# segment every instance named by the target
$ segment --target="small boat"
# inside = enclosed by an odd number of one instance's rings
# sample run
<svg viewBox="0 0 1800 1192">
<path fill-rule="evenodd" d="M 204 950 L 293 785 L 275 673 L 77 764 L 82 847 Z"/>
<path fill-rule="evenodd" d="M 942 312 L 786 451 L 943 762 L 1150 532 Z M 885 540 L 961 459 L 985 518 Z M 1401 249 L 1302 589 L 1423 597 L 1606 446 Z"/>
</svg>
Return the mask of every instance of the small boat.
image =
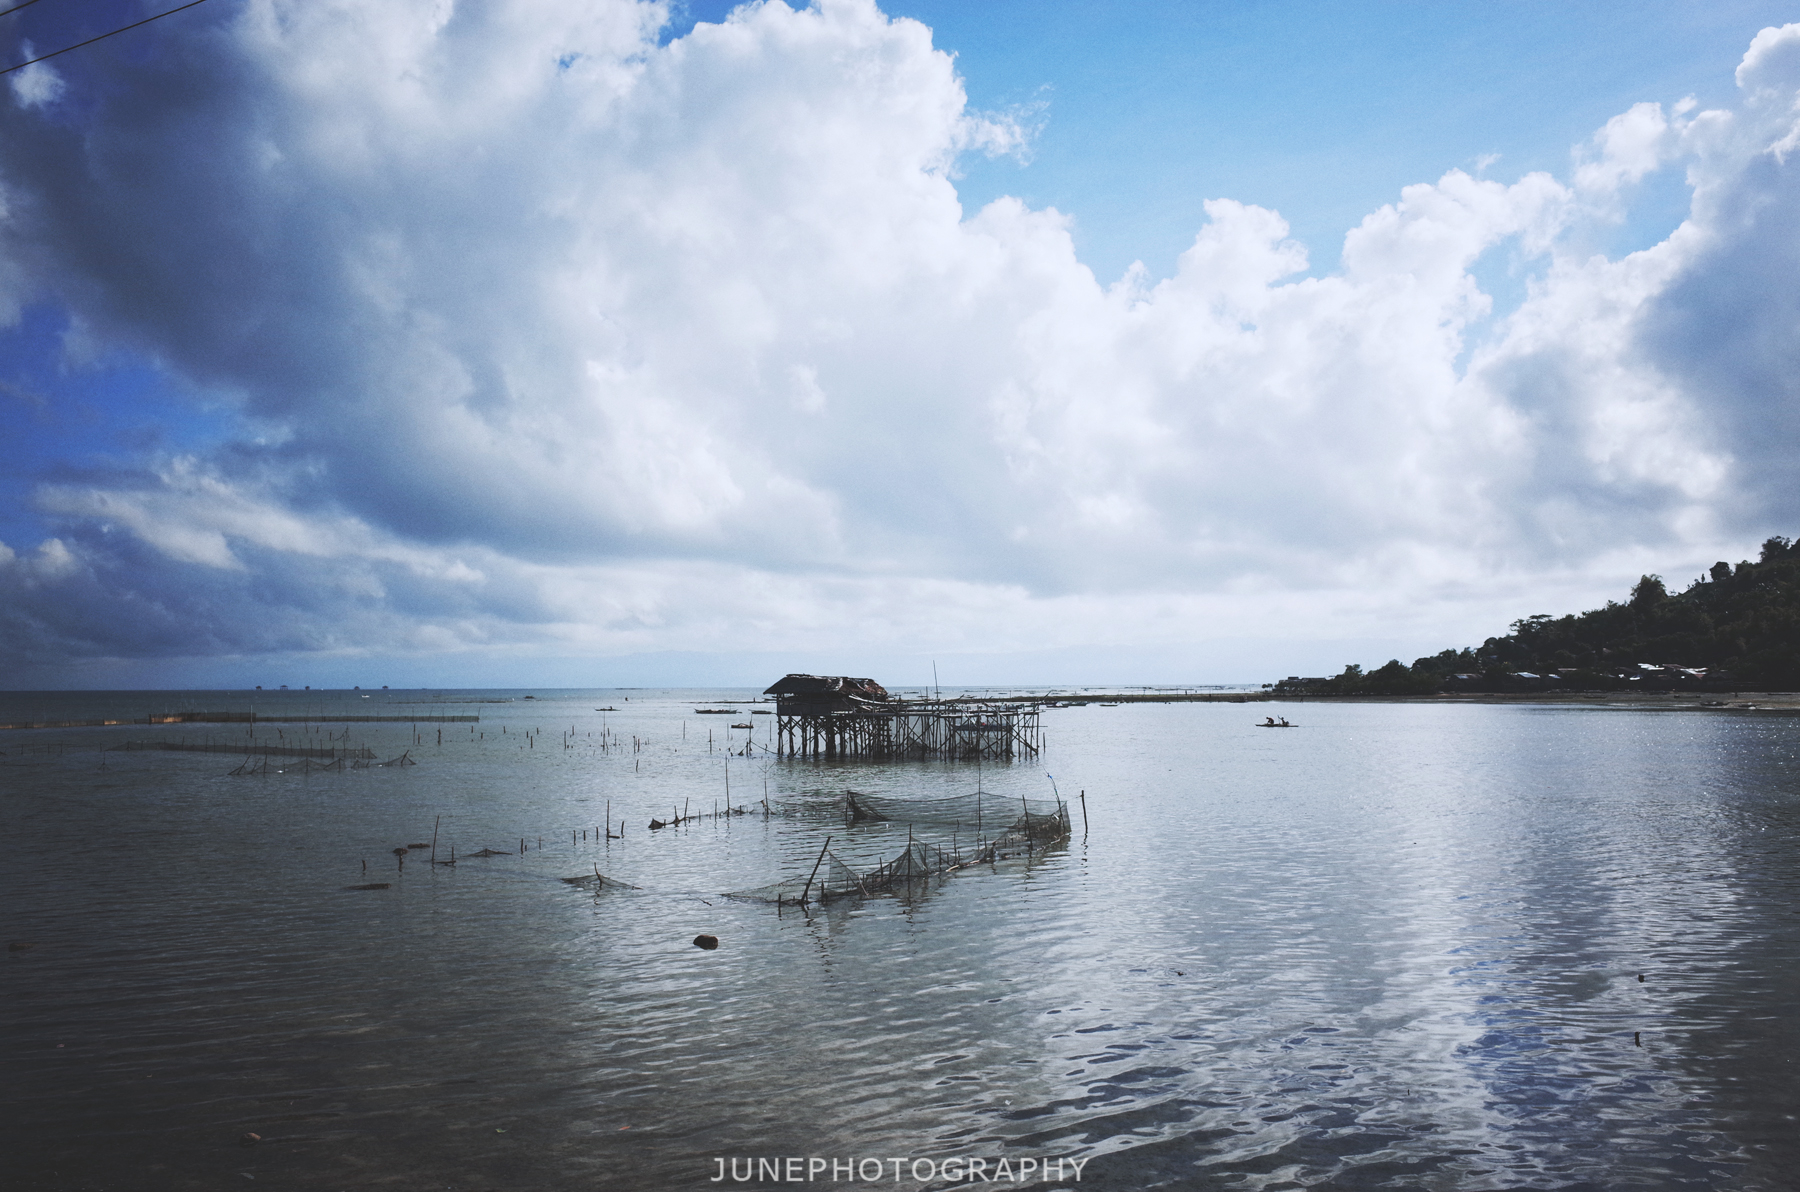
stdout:
<svg viewBox="0 0 1800 1192">
<path fill-rule="evenodd" d="M 1104 702 L 1097 705 L 1103 707 L 1115 707 L 1122 706 L 1118 703 L 1106 703 Z"/>
<path fill-rule="evenodd" d="M 1290 723 L 1283 717 L 1278 723 L 1273 717 L 1267 717 L 1264 722 L 1255 725 L 1255 727 L 1278 728 L 1291 728 L 1297 726 Z"/>
<path fill-rule="evenodd" d="M 754 726 L 748 722 L 732 723 L 729 727 L 733 729 L 750 729 Z"/>
<path fill-rule="evenodd" d="M 733 709 L 699 708 L 695 710 L 695 714 L 702 715 L 734 715 L 738 713 Z"/>
<path fill-rule="evenodd" d="M 616 707 L 612 707 L 599 708 L 593 709 L 602 712 L 612 712 L 617 711 Z"/>
<path fill-rule="evenodd" d="M 765 709 L 753 709 L 750 713 L 750 715 L 771 715 L 773 713 Z"/>
</svg>

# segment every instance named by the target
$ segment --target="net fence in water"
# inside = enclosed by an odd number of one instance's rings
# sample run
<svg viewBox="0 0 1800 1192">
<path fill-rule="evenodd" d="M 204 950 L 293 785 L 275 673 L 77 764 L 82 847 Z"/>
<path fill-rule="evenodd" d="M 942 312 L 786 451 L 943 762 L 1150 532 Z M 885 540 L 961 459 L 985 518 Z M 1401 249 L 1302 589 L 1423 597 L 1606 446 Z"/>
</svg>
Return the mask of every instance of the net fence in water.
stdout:
<svg viewBox="0 0 1800 1192">
<path fill-rule="evenodd" d="M 328 763 L 316 762 L 307 757 L 298 762 L 273 763 L 267 754 L 255 759 L 248 759 L 237 767 L 227 772 L 228 776 L 259 776 L 275 774 L 308 774 L 332 771 L 343 771 L 346 767 L 346 756 L 340 756 Z M 415 766 L 419 763 L 410 758 L 409 751 L 386 761 L 351 760 L 349 769 L 358 769 Z"/>
<path fill-rule="evenodd" d="M 962 795 L 925 798 L 886 796 L 851 790 L 808 792 L 801 797 L 777 800 L 760 799 L 733 806 L 729 814 L 825 821 L 840 818 L 850 824 L 888 822 L 903 825 L 939 826 L 988 832 L 1000 830 L 993 825 L 1009 825 L 1023 816 L 1056 820 L 1066 805 L 1056 799 L 1027 799 L 980 791 Z M 707 817 L 682 815 L 681 821 Z"/>
<path fill-rule="evenodd" d="M 597 892 L 607 890 L 641 890 L 641 887 L 612 878 L 601 873 L 596 866 L 592 874 L 560 879 L 566 884 L 593 889 Z"/>
<path fill-rule="evenodd" d="M 830 851 L 828 841 L 811 873 L 760 886 L 726 893 L 728 897 L 778 903 L 796 903 L 900 892 L 960 869 L 1038 850 L 1070 836 L 1070 823 L 1066 805 L 1059 802 L 994 799 L 990 796 L 972 796 L 927 800 L 891 800 L 846 791 L 845 816 L 853 822 L 895 821 L 981 829 L 996 833 L 988 839 L 979 831 L 969 848 L 956 843 L 950 848 L 913 839 L 900 854 L 862 872 L 852 868 Z"/>
<path fill-rule="evenodd" d="M 883 822 L 911 825 L 941 826 L 974 833 L 981 837 L 1017 832 L 1031 838 L 1054 838 L 1069 833 L 1067 805 L 1059 800 L 1012 798 L 981 792 L 965 795 L 923 799 L 900 799 L 846 790 L 843 799 L 843 815 L 851 824 Z"/>
</svg>

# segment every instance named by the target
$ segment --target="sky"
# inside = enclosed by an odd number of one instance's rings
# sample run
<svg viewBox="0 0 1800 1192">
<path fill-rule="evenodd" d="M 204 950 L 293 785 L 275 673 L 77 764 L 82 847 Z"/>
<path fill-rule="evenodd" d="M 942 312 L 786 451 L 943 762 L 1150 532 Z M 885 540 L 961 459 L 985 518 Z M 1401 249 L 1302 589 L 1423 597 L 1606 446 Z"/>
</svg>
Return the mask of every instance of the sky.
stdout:
<svg viewBox="0 0 1800 1192">
<path fill-rule="evenodd" d="M 1478 643 L 1521 616 L 1594 608 L 1652 571 L 1676 586 L 1800 527 L 1800 5 L 1167 3 L 721 3 L 209 0 L 199 7 L 7 75 L 0 91 L 0 688 L 761 685 L 793 669 L 961 685 L 1257 683 Z M 123 0 L 46 0 L 0 20 L 7 66 L 164 10 Z"/>
</svg>

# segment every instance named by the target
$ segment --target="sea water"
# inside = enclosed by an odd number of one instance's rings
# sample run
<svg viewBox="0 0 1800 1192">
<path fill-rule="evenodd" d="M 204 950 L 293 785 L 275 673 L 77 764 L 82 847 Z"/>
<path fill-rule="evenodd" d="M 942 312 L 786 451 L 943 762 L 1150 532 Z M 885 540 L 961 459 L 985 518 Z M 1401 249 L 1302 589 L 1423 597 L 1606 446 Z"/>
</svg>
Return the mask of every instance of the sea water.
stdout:
<svg viewBox="0 0 1800 1192">
<path fill-rule="evenodd" d="M 515 1189 L 774 1187 L 1393 1188 L 1792 1188 L 1800 1163 L 1796 1004 L 1800 999 L 1800 719 L 1720 711 L 1330 702 L 1281 705 L 1296 729 L 1258 729 L 1266 704 L 1095 705 L 1045 712 L 1046 753 L 1007 765 L 782 761 L 766 754 L 774 716 L 695 714 L 754 693 L 721 691 L 381 692 L 4 695 L 0 722 L 256 709 L 264 715 L 478 715 L 479 721 L 211 724 L 5 731 L 0 737 L 3 1054 L 0 1183 L 18 1189 L 296 1188 Z M 797 909 L 721 896 L 809 871 L 824 845 L 853 867 L 898 854 L 911 834 L 967 849 L 967 826 L 845 823 L 836 813 L 846 788 L 903 800 L 979 790 L 992 808 L 1061 795 L 1074 823 L 1067 845 L 956 873 L 908 893 Z M 418 764 L 317 771 L 277 756 L 264 773 L 232 775 L 242 756 L 108 749 L 150 740 L 366 749 Z M 565 883 L 597 872 L 636 890 Z"/>
</svg>

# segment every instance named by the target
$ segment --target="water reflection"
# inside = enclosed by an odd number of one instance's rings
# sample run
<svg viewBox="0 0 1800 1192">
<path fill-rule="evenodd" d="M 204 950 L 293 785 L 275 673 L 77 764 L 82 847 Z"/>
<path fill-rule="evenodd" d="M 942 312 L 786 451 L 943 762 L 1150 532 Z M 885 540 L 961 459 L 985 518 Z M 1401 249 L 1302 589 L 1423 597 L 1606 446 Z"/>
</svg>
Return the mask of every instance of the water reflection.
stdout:
<svg viewBox="0 0 1800 1192">
<path fill-rule="evenodd" d="M 1796 1158 L 1791 1102 L 1797 735 L 1793 721 L 1714 715 L 1467 706 L 1303 706 L 1295 732 L 1257 734 L 1241 705 L 1062 710 L 1049 725 L 1059 784 L 1087 792 L 1092 830 L 1056 850 L 939 880 L 910 894 L 799 910 L 723 900 L 718 894 L 805 872 L 828 832 L 848 860 L 893 856 L 905 826 L 845 823 L 829 810 L 846 785 L 891 799 L 965 794 L 973 774 L 955 766 L 798 766 L 734 758 L 732 789 L 793 813 L 726 818 L 649 833 L 647 820 L 684 801 L 704 812 L 725 798 L 723 766 L 679 701 L 601 692 L 485 706 L 476 733 L 419 746 L 417 768 L 234 778 L 210 755 L 98 753 L 99 729 L 65 750 L 9 751 L 0 772 L 12 854 L 0 882 L 24 951 L 6 955 L 6 1145 L 35 1186 L 148 1185 L 248 1174 L 314 1186 L 408 1181 L 462 1187 L 699 1186 L 719 1155 L 1093 1155 L 1081 1183 L 1106 1187 L 1779 1187 Z M 979 776 L 999 799 L 1048 794 L 1041 768 L 1015 765 Z M 391 851 L 425 838 L 438 816 L 443 867 Z M 360 733 L 384 758 L 416 737 L 410 725 Z M 596 870 L 642 890 L 575 888 L 560 879 Z M 607 815 L 626 824 L 621 840 L 594 830 Z"/>
</svg>

